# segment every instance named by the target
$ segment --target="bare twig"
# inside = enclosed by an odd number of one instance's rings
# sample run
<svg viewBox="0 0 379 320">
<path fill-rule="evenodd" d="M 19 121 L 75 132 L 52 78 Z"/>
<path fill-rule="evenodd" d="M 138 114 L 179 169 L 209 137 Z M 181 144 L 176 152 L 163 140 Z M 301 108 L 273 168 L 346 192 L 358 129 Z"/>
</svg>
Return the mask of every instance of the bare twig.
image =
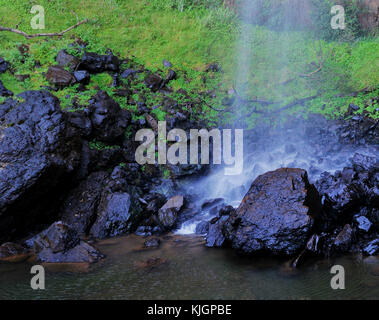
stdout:
<svg viewBox="0 0 379 320">
<path fill-rule="evenodd" d="M 88 19 L 82 20 L 84 21 L 79 21 L 79 20 L 78 16 L 74 13 L 73 13 L 76 17 L 78 22 L 74 25 L 60 32 L 56 33 L 47 33 L 27 34 L 27 33 L 16 28 L 10 28 L 4 27 L 0 25 L 0 32 L 2 31 L 6 31 L 15 33 L 23 36 L 28 39 L 34 38 L 37 37 L 60 37 L 64 35 L 64 34 L 81 25 L 88 22 Z"/>
</svg>

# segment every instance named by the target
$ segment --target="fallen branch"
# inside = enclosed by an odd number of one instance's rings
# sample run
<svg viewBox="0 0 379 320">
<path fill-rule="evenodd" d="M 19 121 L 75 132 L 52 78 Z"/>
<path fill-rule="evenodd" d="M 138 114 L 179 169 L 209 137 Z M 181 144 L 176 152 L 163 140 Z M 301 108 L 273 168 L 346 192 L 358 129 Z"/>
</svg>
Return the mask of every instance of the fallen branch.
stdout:
<svg viewBox="0 0 379 320">
<path fill-rule="evenodd" d="M 64 35 L 66 33 L 74 29 L 83 24 L 88 22 L 88 19 L 82 20 L 84 21 L 79 21 L 78 17 L 76 15 L 77 20 L 76 24 L 60 32 L 56 33 L 42 33 L 32 34 L 28 34 L 25 32 L 18 29 L 4 27 L 0 25 L 0 31 L 6 31 L 15 33 L 23 36 L 27 39 L 29 39 L 37 37 L 60 37 Z"/>
</svg>

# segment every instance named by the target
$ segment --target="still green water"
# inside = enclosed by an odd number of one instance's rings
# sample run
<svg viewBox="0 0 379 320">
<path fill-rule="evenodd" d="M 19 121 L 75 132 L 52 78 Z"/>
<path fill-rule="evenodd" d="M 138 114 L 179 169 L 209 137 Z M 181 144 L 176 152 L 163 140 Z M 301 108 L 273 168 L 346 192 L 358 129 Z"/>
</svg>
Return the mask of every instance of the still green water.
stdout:
<svg viewBox="0 0 379 320">
<path fill-rule="evenodd" d="M 97 243 L 98 248 L 108 257 L 104 260 L 91 266 L 82 264 L 70 265 L 46 265 L 46 289 L 35 291 L 30 288 L 31 277 L 30 270 L 32 264 L 28 262 L 16 263 L 0 263 L 0 299 L 379 299 L 379 257 L 364 258 L 348 256 L 331 261 L 318 261 L 295 271 L 287 267 L 288 263 L 274 259 L 250 259 L 238 257 L 232 250 L 224 249 L 205 248 L 203 238 L 192 236 L 171 236 L 163 238 L 160 248 L 150 249 L 143 248 L 144 239 L 134 236 L 127 236 L 107 240 Z M 346 290 L 332 290 L 330 284 L 331 277 L 330 269 L 335 263 L 344 266 L 346 274 Z M 147 262 L 149 259 L 156 262 L 154 266 L 149 266 Z"/>
</svg>

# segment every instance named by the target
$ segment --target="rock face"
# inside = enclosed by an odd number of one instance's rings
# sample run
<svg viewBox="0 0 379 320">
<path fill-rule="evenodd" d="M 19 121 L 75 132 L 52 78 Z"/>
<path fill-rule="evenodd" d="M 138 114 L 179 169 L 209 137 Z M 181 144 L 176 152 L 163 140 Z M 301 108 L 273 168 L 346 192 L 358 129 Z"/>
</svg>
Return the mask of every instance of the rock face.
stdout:
<svg viewBox="0 0 379 320">
<path fill-rule="evenodd" d="M 175 226 L 177 219 L 177 215 L 180 210 L 183 206 L 184 202 L 184 197 L 179 195 L 177 195 L 168 200 L 164 206 L 159 210 L 158 215 L 159 224 L 163 229 L 167 230 L 171 229 Z"/>
<path fill-rule="evenodd" d="M 81 141 L 67 137 L 67 126 L 57 98 L 44 91 L 28 91 L 17 96 L 25 102 L 19 102 L 10 99 L 0 106 L 0 238 L 0 242 L 24 233 L 39 223 L 52 222 L 59 206 L 62 195 L 80 162 L 81 154 Z"/>
<path fill-rule="evenodd" d="M 61 220 L 66 223 L 80 235 L 89 235 L 100 239 L 124 234 L 135 230 L 139 224 L 143 217 L 141 209 L 136 202 L 139 196 L 135 194 L 135 190 L 127 184 L 126 177 L 129 172 L 117 165 L 111 174 L 102 171 L 96 172 L 91 174 L 75 188 L 69 194 L 65 200 L 63 206 L 61 213 Z"/>
<path fill-rule="evenodd" d="M 64 201 L 63 208 L 61 214 L 61 220 L 66 223 L 78 233 L 81 235 L 88 233 L 95 219 L 97 208 L 101 200 L 103 190 L 105 182 L 108 177 L 108 174 L 104 172 L 96 172 L 91 174 L 88 178 L 79 184 L 79 186 L 72 190 Z"/>
<path fill-rule="evenodd" d="M 99 251 L 87 243 L 80 240 L 79 236 L 76 231 L 63 222 L 59 221 L 54 223 L 48 228 L 33 238 L 27 241 L 26 244 L 33 249 L 38 260 L 42 262 L 53 263 L 75 263 L 86 262 L 90 263 L 95 262 L 103 257 L 99 252 Z"/>
<path fill-rule="evenodd" d="M 99 91 L 92 99 L 91 103 L 90 108 L 91 115 L 90 116 L 92 123 L 94 131 L 94 136 L 99 140 L 105 142 L 113 143 L 123 137 L 128 124 L 129 124 L 131 117 L 130 113 L 126 110 L 122 110 L 118 104 L 104 91 Z"/>
<path fill-rule="evenodd" d="M 266 252 L 276 255 L 292 255 L 304 247 L 309 237 L 314 220 L 319 214 L 320 206 L 318 193 L 314 186 L 309 184 L 306 171 L 301 169 L 289 169 L 283 168 L 275 171 L 266 173 L 260 176 L 254 181 L 239 207 L 225 223 L 224 232 L 226 239 L 235 248 L 247 254 L 261 252 Z"/>
<path fill-rule="evenodd" d="M 108 195 L 103 199 L 99 209 L 98 215 L 96 221 L 92 227 L 90 231 L 91 235 L 97 238 L 103 238 L 110 237 L 125 233 L 128 229 L 130 221 L 129 220 L 131 216 L 130 209 L 131 202 L 129 193 L 114 193 Z"/>
</svg>

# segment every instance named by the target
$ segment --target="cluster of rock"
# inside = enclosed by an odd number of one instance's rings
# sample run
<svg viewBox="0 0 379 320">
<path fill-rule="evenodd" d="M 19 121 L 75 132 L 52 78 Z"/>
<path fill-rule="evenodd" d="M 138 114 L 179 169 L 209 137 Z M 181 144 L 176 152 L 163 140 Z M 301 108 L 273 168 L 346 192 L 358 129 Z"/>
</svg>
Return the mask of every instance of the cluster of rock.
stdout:
<svg viewBox="0 0 379 320">
<path fill-rule="evenodd" d="M 326 173 L 313 185 L 309 183 L 306 170 L 284 168 L 261 175 L 254 181 L 238 208 L 229 212 L 225 216 L 225 210 L 221 210 L 218 216 L 209 223 L 206 239 L 207 245 L 211 247 L 229 246 L 245 254 L 267 254 L 281 256 L 291 256 L 296 258 L 293 264 L 297 266 L 302 263 L 310 256 L 330 256 L 335 254 L 357 252 L 367 255 L 377 255 L 379 250 L 379 160 L 374 157 L 365 156 L 357 153 L 352 160 L 352 166 L 337 172 L 333 175 Z"/>
<path fill-rule="evenodd" d="M 156 166 L 142 167 L 136 164 L 134 158 L 136 143 L 124 136 L 128 127 L 132 134 L 145 126 L 156 127 L 156 119 L 143 101 L 132 101 L 133 90 L 118 83 L 120 78 L 134 80 L 142 73 L 147 74 L 141 81 L 154 92 L 171 90 L 166 85 L 178 75 L 170 68 L 166 77 L 149 72 L 139 66 L 123 70 L 121 60 L 110 52 L 106 55 L 85 52 L 80 60 L 63 50 L 57 55 L 57 65 L 49 68 L 46 77 L 56 90 L 80 82 L 79 90 L 85 90 L 93 73 L 110 72 L 114 78 L 115 92 L 137 106 L 136 115 L 145 117 L 136 120 L 104 91 L 99 91 L 89 102 L 89 106 L 68 112 L 62 110 L 58 99 L 47 91 L 27 91 L 0 104 L 0 244 L 0 259 L 8 259 L 13 256 L 27 257 L 31 255 L 43 262 L 94 262 L 104 257 L 95 247 L 92 240 L 116 236 L 133 232 L 142 236 L 156 235 L 172 230 L 179 224 L 202 210 L 208 210 L 216 218 L 199 224 L 195 232 L 206 235 L 206 245 L 210 247 L 230 246 L 245 254 L 269 254 L 294 257 L 294 265 L 299 265 L 310 255 L 328 256 L 336 253 L 357 252 L 373 256 L 379 252 L 379 163 L 377 158 L 356 154 L 350 166 L 333 175 L 325 173 L 314 185 L 310 183 L 306 170 L 284 168 L 261 175 L 253 182 L 239 207 L 235 209 L 219 198 L 206 202 L 199 208 L 193 205 L 190 198 L 175 191 L 175 179 L 201 172 L 201 166 L 170 167 L 171 179 L 163 179 L 162 167 Z M 378 122 L 363 116 L 353 116 L 352 121 L 342 122 L 327 132 L 325 123 L 318 123 L 317 128 L 321 133 L 311 142 L 315 151 L 325 155 L 325 144 L 336 148 L 342 143 L 356 145 L 368 143 L 375 145 L 379 142 Z M 168 127 L 192 128 L 205 126 L 190 119 L 197 103 L 188 104 L 181 110 L 178 102 L 167 96 L 161 103 L 167 114 Z M 145 247 L 159 247 L 160 239 L 155 238 L 145 241 Z M 0 58 L 0 74 L 9 70 L 9 63 Z M 0 96 L 12 97 L 12 93 L 7 91 L 0 81 Z M 212 64 L 207 67 L 208 72 L 220 72 L 218 65 Z M 90 148 L 92 141 L 101 142 L 106 148 Z M 294 152 L 295 147 L 285 146 L 288 153 Z M 304 132 L 311 129 L 304 124 Z M 314 123 L 326 120 L 312 119 Z M 299 127 L 289 123 L 288 128 Z M 170 67 L 169 62 L 165 61 L 165 66 Z"/>
<path fill-rule="evenodd" d="M 0 104 L 0 243 L 5 243 L 0 249 L 0 259 L 27 252 L 31 253 L 42 262 L 95 262 L 103 256 L 84 239 L 100 239 L 135 232 L 142 234 L 157 234 L 170 230 L 176 226 L 179 211 L 184 207 L 184 197 L 173 193 L 175 183 L 169 179 L 163 179 L 162 167 L 157 165 L 144 168 L 135 163 L 134 154 L 138 144 L 124 135 L 128 127 L 134 133 L 150 122 L 134 121 L 129 111 L 123 109 L 105 91 L 100 91 L 92 97 L 87 107 L 63 111 L 58 100 L 52 93 L 43 90 L 25 92 Z M 115 73 L 116 77 L 131 77 L 142 70 L 122 70 L 120 59 L 110 53 L 106 55 L 85 52 L 81 60 L 61 50 L 57 58 L 58 65 L 50 67 L 45 77 L 58 89 L 78 82 L 84 85 L 77 90 L 85 90 L 85 86 L 90 80 L 91 74 L 105 72 Z M 168 82 L 176 77 L 172 69 L 165 80 L 151 74 L 142 80 L 152 91 L 164 89 Z M 172 178 L 197 172 L 197 168 L 183 168 L 171 173 Z M 139 107 L 150 121 L 156 121 L 143 104 L 139 103 Z M 9 64 L 0 58 L 0 73 L 8 70 Z M 91 141 L 102 143 L 103 148 L 91 148 Z M 175 105 L 175 101 L 166 99 L 164 103 Z M 115 86 L 116 91 L 128 90 Z M 170 117 L 178 120 L 174 111 Z M 185 121 L 188 116 L 181 114 Z M 8 242 L 17 240 L 17 244 Z"/>
</svg>

